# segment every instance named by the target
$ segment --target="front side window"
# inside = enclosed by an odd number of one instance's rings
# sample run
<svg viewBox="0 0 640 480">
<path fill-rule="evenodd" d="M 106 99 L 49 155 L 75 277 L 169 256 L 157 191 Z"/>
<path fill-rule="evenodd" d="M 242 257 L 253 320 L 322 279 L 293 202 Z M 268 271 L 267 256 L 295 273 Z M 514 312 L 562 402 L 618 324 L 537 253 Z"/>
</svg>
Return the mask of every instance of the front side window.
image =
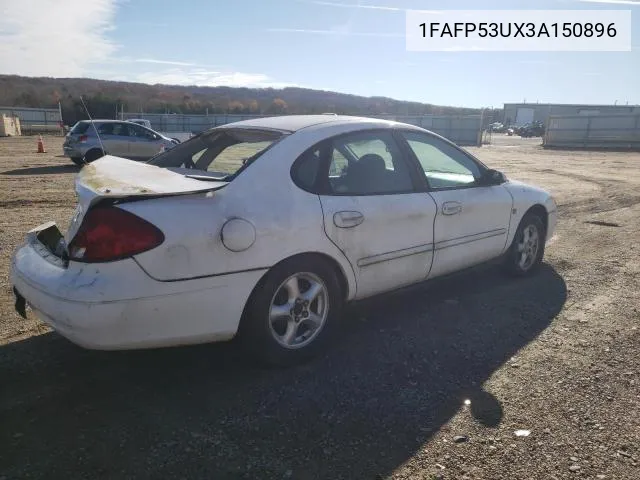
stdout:
<svg viewBox="0 0 640 480">
<path fill-rule="evenodd" d="M 433 136 L 419 132 L 401 132 L 420 164 L 428 180 L 430 187 L 436 189 L 472 186 L 481 175 L 480 167 L 469 157 L 453 146 Z"/>
<path fill-rule="evenodd" d="M 156 138 L 156 135 L 152 132 L 143 127 L 136 124 L 125 125 L 129 132 L 129 136 L 139 138 L 151 140 Z"/>
<path fill-rule="evenodd" d="M 377 131 L 375 132 L 362 132 L 339 136 L 332 140 L 330 146 L 330 163 L 328 171 L 328 185 L 329 193 L 347 195 L 368 195 L 413 192 L 413 183 L 403 154 L 390 131 Z"/>
<path fill-rule="evenodd" d="M 122 137 L 130 137 L 130 130 L 126 124 L 120 123 L 113 123 L 112 126 L 111 134 Z"/>
</svg>

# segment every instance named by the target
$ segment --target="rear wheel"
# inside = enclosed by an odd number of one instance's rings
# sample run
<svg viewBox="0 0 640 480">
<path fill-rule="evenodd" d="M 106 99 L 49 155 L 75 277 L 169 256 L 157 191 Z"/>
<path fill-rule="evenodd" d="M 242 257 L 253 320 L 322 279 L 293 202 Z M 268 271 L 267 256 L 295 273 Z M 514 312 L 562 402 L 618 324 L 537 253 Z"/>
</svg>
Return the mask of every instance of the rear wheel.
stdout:
<svg viewBox="0 0 640 480">
<path fill-rule="evenodd" d="M 505 266 L 510 273 L 517 276 L 523 276 L 531 273 L 536 270 L 542 261 L 544 255 L 546 232 L 542 219 L 537 215 L 533 213 L 528 213 L 523 217 L 517 230 L 512 244 L 505 258 Z"/>
<path fill-rule="evenodd" d="M 87 152 L 84 157 L 84 160 L 89 163 L 94 161 L 104 156 L 104 154 L 102 150 L 96 149 L 92 149 Z"/>
<path fill-rule="evenodd" d="M 253 355 L 271 365 L 280 366 L 289 366 L 299 364 L 309 360 L 320 353 L 329 341 L 339 323 L 339 318 L 342 306 L 342 296 L 336 274 L 332 267 L 321 259 L 311 256 L 302 256 L 285 262 L 273 268 L 255 289 L 250 299 L 240 326 L 240 339 Z"/>
</svg>

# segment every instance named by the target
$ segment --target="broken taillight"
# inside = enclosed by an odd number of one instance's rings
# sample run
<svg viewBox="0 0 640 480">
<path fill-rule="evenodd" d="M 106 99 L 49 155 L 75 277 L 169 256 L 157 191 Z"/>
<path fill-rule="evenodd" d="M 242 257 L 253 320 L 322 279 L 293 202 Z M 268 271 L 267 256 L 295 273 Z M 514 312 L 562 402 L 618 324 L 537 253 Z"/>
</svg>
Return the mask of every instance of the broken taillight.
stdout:
<svg viewBox="0 0 640 480">
<path fill-rule="evenodd" d="M 164 234 L 156 227 L 147 221 L 131 213 L 116 207 L 96 207 L 87 213 L 77 233 L 69 245 L 69 256 L 70 260 L 89 263 L 100 262 L 107 262 L 126 258 L 147 251 L 160 245 L 164 240 Z"/>
</svg>

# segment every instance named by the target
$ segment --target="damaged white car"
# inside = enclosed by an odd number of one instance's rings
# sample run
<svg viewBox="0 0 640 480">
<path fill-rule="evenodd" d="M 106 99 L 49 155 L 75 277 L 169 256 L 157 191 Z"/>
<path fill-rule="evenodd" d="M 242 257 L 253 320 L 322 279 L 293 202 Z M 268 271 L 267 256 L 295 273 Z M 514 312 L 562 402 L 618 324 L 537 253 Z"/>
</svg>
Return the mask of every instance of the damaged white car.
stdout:
<svg viewBox="0 0 640 480">
<path fill-rule="evenodd" d="M 415 126 L 374 119 L 328 115 L 261 118 L 213 128 L 142 164 L 108 155 L 84 167 L 75 179 L 79 205 L 64 237 L 53 222 L 33 229 L 14 255 L 11 275 L 18 311 L 24 315 L 26 303 L 44 321 L 73 342 L 90 349 L 126 349 L 181 345 L 228 340 L 236 336 L 270 364 L 289 365 L 309 359 L 327 344 L 340 324 L 343 304 L 500 258 L 510 272 L 523 276 L 533 271 L 542 259 L 545 246 L 556 226 L 556 204 L 547 192 L 506 178 L 447 140 Z"/>
</svg>

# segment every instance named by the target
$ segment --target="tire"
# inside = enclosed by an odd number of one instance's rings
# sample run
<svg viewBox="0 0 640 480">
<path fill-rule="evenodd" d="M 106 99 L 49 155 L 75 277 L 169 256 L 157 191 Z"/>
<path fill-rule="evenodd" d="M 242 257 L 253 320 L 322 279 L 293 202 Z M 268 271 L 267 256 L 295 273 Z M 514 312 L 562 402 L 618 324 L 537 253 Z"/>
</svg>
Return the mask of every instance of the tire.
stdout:
<svg viewBox="0 0 640 480">
<path fill-rule="evenodd" d="M 104 154 L 101 150 L 97 149 L 93 149 L 89 151 L 85 154 L 84 158 L 87 163 L 90 163 L 104 156 Z"/>
<path fill-rule="evenodd" d="M 80 166 L 84 165 L 84 162 L 82 158 L 80 157 L 74 157 L 70 159 L 72 160 L 72 162 L 77 165 Z"/>
<path fill-rule="evenodd" d="M 508 272 L 515 276 L 525 276 L 531 274 L 537 270 L 542 261 L 544 255 L 546 235 L 546 231 L 542 219 L 537 215 L 533 213 L 527 213 L 520 222 L 512 243 L 505 257 L 505 266 Z M 537 240 L 534 245 L 532 238 L 535 234 Z M 529 255 L 522 249 L 529 249 Z"/>
<path fill-rule="evenodd" d="M 239 340 L 243 347 L 258 360 L 271 366 L 284 367 L 297 365 L 307 362 L 322 352 L 330 341 L 338 327 L 343 303 L 343 297 L 335 270 L 327 262 L 316 256 L 303 255 L 286 261 L 274 267 L 256 286 L 247 304 L 239 329 Z M 315 297 L 308 305 L 303 302 Z M 294 284 L 300 293 L 296 296 Z M 317 291 L 316 297 L 310 294 Z"/>
</svg>

